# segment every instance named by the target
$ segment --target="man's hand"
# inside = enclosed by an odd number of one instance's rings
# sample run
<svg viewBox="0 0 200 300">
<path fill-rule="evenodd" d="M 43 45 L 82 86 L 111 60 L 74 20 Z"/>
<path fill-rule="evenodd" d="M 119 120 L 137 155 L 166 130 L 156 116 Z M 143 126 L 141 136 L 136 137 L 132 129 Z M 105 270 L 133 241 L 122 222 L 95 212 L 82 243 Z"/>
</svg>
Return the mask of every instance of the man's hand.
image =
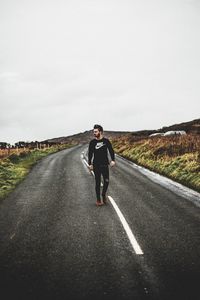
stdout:
<svg viewBox="0 0 200 300">
<path fill-rule="evenodd" d="M 93 171 L 93 165 L 89 165 L 89 167 L 88 167 L 90 171 Z"/>
<path fill-rule="evenodd" d="M 115 161 L 111 161 L 110 164 L 111 168 L 112 167 L 116 164 Z"/>
</svg>

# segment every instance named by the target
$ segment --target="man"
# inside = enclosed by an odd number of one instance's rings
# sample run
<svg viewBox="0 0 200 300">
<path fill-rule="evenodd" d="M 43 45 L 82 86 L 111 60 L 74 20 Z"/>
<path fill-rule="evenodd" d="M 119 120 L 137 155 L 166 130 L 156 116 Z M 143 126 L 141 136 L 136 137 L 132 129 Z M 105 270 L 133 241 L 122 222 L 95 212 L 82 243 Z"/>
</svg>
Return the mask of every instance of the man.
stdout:
<svg viewBox="0 0 200 300">
<path fill-rule="evenodd" d="M 93 133 L 96 139 L 92 139 L 89 144 L 88 151 L 88 163 L 90 171 L 94 170 L 95 178 L 95 187 L 97 200 L 96 205 L 99 206 L 106 204 L 106 192 L 108 188 L 109 182 L 109 162 L 107 154 L 108 154 L 108 149 L 111 157 L 110 167 L 111 165 L 111 167 L 115 165 L 115 154 L 109 139 L 103 137 L 103 127 L 100 125 L 96 124 L 93 129 Z M 101 201 L 100 194 L 101 175 L 102 175 L 104 180 L 103 184 L 102 197 L 103 202 Z M 92 163 L 92 158 L 94 154 L 94 158 Z"/>
</svg>

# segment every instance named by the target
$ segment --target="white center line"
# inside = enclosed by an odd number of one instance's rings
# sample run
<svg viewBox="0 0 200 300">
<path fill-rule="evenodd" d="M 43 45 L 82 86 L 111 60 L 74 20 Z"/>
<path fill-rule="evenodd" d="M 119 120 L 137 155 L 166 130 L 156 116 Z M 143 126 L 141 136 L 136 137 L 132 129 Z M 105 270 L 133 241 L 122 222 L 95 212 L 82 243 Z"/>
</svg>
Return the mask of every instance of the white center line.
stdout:
<svg viewBox="0 0 200 300">
<path fill-rule="evenodd" d="M 15 235 L 15 233 L 14 233 L 10 236 L 10 240 L 11 238 L 12 240 Z"/>
<path fill-rule="evenodd" d="M 132 246 L 136 254 L 141 255 L 143 255 L 143 252 L 140 247 L 129 226 L 127 222 L 124 217 L 119 208 L 112 197 L 110 196 L 108 196 L 108 197 L 116 212 L 124 228 Z"/>
<path fill-rule="evenodd" d="M 128 224 L 120 210 L 113 198 L 110 196 L 108 196 L 108 198 L 110 201 L 118 216 L 122 224 L 127 235 L 132 246 L 134 250 L 137 255 L 142 255 L 144 254 L 136 239 L 131 230 Z M 87 162 L 84 158 L 84 156 L 82 156 L 84 163 L 88 166 L 89 166 Z M 94 177 L 94 173 L 92 170 L 91 172 L 93 175 Z M 102 186 L 102 181 L 101 184 Z"/>
</svg>

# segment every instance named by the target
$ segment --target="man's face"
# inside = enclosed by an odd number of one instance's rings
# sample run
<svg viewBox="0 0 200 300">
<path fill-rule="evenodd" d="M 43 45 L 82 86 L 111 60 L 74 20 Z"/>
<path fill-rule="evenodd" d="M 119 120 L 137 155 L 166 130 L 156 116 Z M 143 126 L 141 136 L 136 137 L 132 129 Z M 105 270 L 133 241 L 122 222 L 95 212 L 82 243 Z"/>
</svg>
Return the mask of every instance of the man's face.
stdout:
<svg viewBox="0 0 200 300">
<path fill-rule="evenodd" d="M 93 131 L 93 135 L 97 138 L 101 137 L 100 136 L 100 131 L 98 129 L 94 129 Z"/>
</svg>

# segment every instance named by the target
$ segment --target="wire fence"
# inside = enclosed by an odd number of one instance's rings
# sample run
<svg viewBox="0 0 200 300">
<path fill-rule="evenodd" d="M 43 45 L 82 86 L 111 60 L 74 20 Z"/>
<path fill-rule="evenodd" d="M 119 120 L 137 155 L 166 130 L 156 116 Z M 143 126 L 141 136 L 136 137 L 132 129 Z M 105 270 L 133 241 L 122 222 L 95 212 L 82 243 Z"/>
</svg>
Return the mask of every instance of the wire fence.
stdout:
<svg viewBox="0 0 200 300">
<path fill-rule="evenodd" d="M 30 147 L 20 147 L 10 148 L 0 149 L 0 159 L 6 158 L 7 157 L 13 154 L 19 155 L 20 153 L 25 152 L 29 152 L 36 149 L 41 150 L 45 150 L 51 147 L 51 145 L 47 144 L 37 144 L 37 145 L 33 147 L 34 146 Z"/>
</svg>

